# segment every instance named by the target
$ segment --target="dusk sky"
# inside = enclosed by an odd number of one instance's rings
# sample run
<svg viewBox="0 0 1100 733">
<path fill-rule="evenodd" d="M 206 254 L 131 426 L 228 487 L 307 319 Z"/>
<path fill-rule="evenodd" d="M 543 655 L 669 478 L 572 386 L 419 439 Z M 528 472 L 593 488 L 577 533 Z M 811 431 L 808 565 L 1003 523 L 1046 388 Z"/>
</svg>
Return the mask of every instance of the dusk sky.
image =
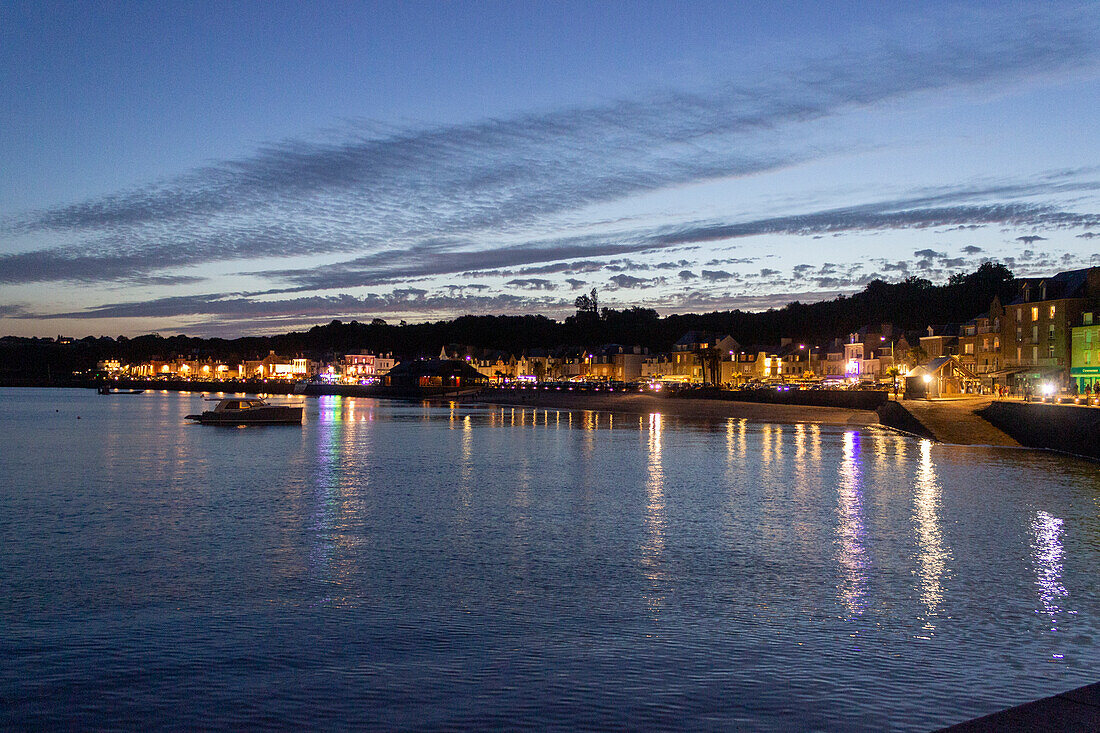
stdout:
<svg viewBox="0 0 1100 733">
<path fill-rule="evenodd" d="M 595 287 L 605 307 L 641 305 L 667 313 L 762 308 L 835 297 L 879 278 L 893 281 L 914 275 L 940 282 L 992 258 L 1024 277 L 1100 263 L 1100 16 L 1095 3 L 626 3 L 45 3 L 0 3 L 0 335 L 132 335 L 148 333 L 234 336 L 295 330 L 336 319 L 434 320 L 473 314 L 537 313 L 564 318 L 577 295 Z"/>
</svg>

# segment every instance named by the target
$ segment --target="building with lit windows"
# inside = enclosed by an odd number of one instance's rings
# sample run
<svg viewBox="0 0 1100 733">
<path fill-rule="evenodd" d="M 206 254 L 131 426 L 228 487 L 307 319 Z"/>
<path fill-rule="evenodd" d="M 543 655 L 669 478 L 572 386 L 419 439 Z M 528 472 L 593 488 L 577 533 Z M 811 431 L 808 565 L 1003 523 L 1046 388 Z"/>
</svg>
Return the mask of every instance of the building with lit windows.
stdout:
<svg viewBox="0 0 1100 733">
<path fill-rule="evenodd" d="M 1082 314 L 1080 325 L 1072 328 L 1070 378 L 1077 383 L 1078 391 L 1093 391 L 1095 383 L 1100 382 L 1100 313 L 1087 311 Z"/>
<path fill-rule="evenodd" d="M 1004 309 L 997 297 L 988 311 L 962 325 L 958 338 L 958 353 L 960 364 L 979 376 L 988 375 L 997 371 L 1002 367 L 1001 344 L 1001 325 Z"/>
<path fill-rule="evenodd" d="M 1072 358 L 1072 332 L 1075 325 L 1082 324 L 1084 312 L 1100 310 L 1100 267 L 1063 272 L 1048 278 L 1028 278 L 1021 282 L 1018 297 L 1006 305 L 1002 323 L 1002 362 L 1014 375 L 1017 382 L 1042 380 L 1069 381 Z"/>
</svg>

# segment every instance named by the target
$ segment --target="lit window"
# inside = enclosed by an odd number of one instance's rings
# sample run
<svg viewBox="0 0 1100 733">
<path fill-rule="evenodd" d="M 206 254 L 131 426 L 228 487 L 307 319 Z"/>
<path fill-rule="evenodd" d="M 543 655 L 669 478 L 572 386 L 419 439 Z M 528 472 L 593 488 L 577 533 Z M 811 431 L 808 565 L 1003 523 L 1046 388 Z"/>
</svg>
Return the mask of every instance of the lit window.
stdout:
<svg viewBox="0 0 1100 733">
<path fill-rule="evenodd" d="M 999 350 L 1000 346 L 999 337 L 995 337 L 994 339 L 993 346 L 994 350 Z"/>
<path fill-rule="evenodd" d="M 1055 305 L 1051 305 L 1049 309 L 1049 316 L 1052 320 L 1055 317 L 1056 313 L 1056 307 Z"/>
<path fill-rule="evenodd" d="M 1031 321 L 1037 321 L 1039 317 L 1039 307 L 1031 307 Z"/>
</svg>

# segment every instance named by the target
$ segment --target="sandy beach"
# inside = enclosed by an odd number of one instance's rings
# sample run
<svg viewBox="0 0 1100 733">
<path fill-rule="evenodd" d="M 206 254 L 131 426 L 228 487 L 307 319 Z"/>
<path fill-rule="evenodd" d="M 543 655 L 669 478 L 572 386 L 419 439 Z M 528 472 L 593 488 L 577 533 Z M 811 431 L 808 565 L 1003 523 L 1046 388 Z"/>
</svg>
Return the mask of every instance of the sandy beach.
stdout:
<svg viewBox="0 0 1100 733">
<path fill-rule="evenodd" d="M 769 404 L 700 399 L 680 399 L 641 394 L 568 393 L 502 390 L 487 392 L 465 398 L 461 401 L 507 405 L 634 414 L 660 413 L 664 415 L 709 420 L 740 418 L 763 422 L 794 423 L 816 423 L 855 426 L 878 425 L 880 420 L 874 411 L 835 408 Z"/>
</svg>

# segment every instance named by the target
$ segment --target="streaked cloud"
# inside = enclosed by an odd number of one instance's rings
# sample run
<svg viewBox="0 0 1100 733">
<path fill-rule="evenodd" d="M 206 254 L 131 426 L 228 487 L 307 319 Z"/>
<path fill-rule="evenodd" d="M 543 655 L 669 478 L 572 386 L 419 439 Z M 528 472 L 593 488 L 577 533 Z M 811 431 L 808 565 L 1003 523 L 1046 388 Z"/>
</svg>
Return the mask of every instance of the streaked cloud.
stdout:
<svg viewBox="0 0 1100 733">
<path fill-rule="evenodd" d="M 1045 10 L 910 43 L 882 44 L 840 56 L 807 59 L 750 82 L 718 82 L 705 89 L 665 89 L 593 106 L 566 108 L 457 125 L 394 127 L 363 123 L 322 139 L 295 139 L 267 145 L 252 155 L 216 163 L 173 179 L 66 206 L 31 212 L 3 223 L 2 232 L 14 239 L 50 233 L 63 236 L 67 245 L 0 255 L 0 282 L 107 281 L 147 276 L 160 270 L 218 262 L 345 253 L 357 255 L 358 280 L 372 281 L 371 258 L 426 251 L 441 238 L 450 257 L 477 261 L 477 252 L 455 253 L 459 240 L 484 250 L 486 237 L 513 242 L 485 259 L 499 260 L 533 237 L 523 229 L 562 213 L 679 185 L 760 173 L 833 152 L 801 143 L 787 128 L 917 93 L 1018 80 L 1078 67 L 1096 61 L 1096 21 L 1087 12 Z M 975 223 L 960 213 L 928 221 L 925 226 L 969 226 Z M 736 225 L 719 225 L 709 239 L 739 236 Z M 986 193 L 1003 198 L 1027 195 L 1026 189 L 1009 187 Z M 599 255 L 642 251 L 605 242 Z M 1084 184 L 1053 180 L 1039 183 L 1044 190 Z M 701 229 L 680 242 L 708 241 Z M 550 261 L 519 257 L 511 266 Z M 932 194 L 926 203 L 930 210 L 941 210 Z M 670 246 L 672 240 L 656 240 L 654 247 Z M 803 232 L 822 226 L 808 220 Z"/>
<path fill-rule="evenodd" d="M 556 290 L 558 286 L 554 281 L 538 278 L 529 278 L 525 279 L 513 279 L 505 283 L 509 286 L 529 290 L 545 290 L 549 291 Z"/>
<path fill-rule="evenodd" d="M 266 271 L 263 276 L 287 283 L 286 291 L 370 287 L 421 277 L 461 273 L 473 274 L 482 269 L 495 274 L 501 268 L 571 259 L 583 254 L 593 257 L 656 252 L 680 246 L 764 235 L 811 236 L 817 234 L 930 228 L 963 222 L 1014 227 L 1042 227 L 1055 228 L 1100 226 L 1100 215 L 1063 211 L 1047 205 L 1021 203 L 960 205 L 929 208 L 908 208 L 925 199 L 907 199 L 743 222 L 695 222 L 682 225 L 541 241 L 488 250 L 445 251 L 415 247 L 408 250 L 392 250 L 334 265 L 306 269 Z M 941 251 L 929 249 L 919 251 L 928 260 L 943 256 Z M 607 266 L 588 260 L 588 272 Z M 971 193 L 963 190 L 957 194 L 960 199 L 970 199 Z M 553 265 L 549 269 L 570 273 L 570 269 Z"/>
<path fill-rule="evenodd" d="M 609 277 L 609 282 L 618 288 L 629 289 L 647 287 L 651 287 L 662 283 L 661 278 L 640 278 L 624 274 Z"/>
</svg>

